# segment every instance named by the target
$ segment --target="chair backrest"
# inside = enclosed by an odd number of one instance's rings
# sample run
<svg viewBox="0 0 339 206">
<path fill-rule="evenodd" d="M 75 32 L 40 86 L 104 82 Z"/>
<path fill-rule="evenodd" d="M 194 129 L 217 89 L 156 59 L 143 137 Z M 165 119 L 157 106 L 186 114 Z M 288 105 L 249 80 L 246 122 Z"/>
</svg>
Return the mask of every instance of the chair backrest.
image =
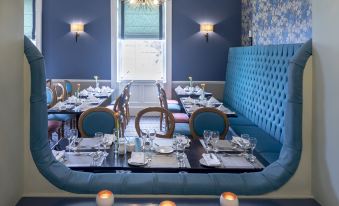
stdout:
<svg viewBox="0 0 339 206">
<path fill-rule="evenodd" d="M 56 83 L 55 85 L 54 83 L 54 88 L 57 98 L 58 103 L 60 101 L 64 101 L 66 97 L 66 90 L 64 86 L 60 83 Z"/>
<path fill-rule="evenodd" d="M 175 127 L 174 116 L 167 110 L 163 108 L 159 107 L 150 107 L 140 111 L 137 115 L 135 121 L 135 125 L 136 131 L 139 136 L 140 137 L 144 135 L 145 134 L 141 129 L 140 122 L 143 116 L 150 113 L 156 113 L 163 114 L 164 117 L 168 119 L 168 121 L 166 121 L 166 126 L 165 133 L 161 133 L 159 132 L 157 133 L 157 137 L 164 138 L 172 138 L 172 136 L 174 132 Z"/>
<path fill-rule="evenodd" d="M 64 80 L 64 84 L 66 93 L 67 98 L 68 97 L 72 96 L 73 88 L 72 83 L 68 80 Z"/>
<path fill-rule="evenodd" d="M 88 110 L 81 114 L 78 125 L 80 133 L 82 137 L 94 137 L 96 132 L 102 132 L 106 134 L 113 134 L 115 127 L 116 119 L 113 111 L 107 108 L 101 107 L 96 107 L 98 108 L 93 108 Z"/>
<path fill-rule="evenodd" d="M 226 114 L 222 112 L 215 108 L 202 108 L 197 110 L 196 110 L 192 115 L 189 122 L 190 128 L 191 133 L 194 138 L 198 138 L 203 137 L 203 134 L 204 130 L 218 131 L 220 134 L 220 138 L 224 140 L 226 135 L 229 130 L 229 122 Z"/>
<path fill-rule="evenodd" d="M 168 105 L 166 91 L 162 88 L 160 88 L 159 98 L 160 106 L 165 109 L 168 110 Z"/>
<path fill-rule="evenodd" d="M 57 100 L 56 95 L 54 90 L 49 87 L 46 87 L 46 95 L 47 107 L 48 109 L 52 107 L 56 104 Z"/>
</svg>

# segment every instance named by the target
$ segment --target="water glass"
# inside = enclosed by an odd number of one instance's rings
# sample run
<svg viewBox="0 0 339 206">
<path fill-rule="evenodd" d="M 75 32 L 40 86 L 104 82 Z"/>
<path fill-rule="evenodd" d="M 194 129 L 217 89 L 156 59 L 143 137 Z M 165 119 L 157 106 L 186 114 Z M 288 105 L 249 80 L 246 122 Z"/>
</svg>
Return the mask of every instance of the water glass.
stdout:
<svg viewBox="0 0 339 206">
<path fill-rule="evenodd" d="M 250 154 L 248 158 L 249 161 L 253 163 L 254 162 L 256 158 L 253 153 L 254 153 L 254 150 L 257 144 L 257 139 L 253 137 L 251 137 L 247 140 L 249 141 Z"/>
<path fill-rule="evenodd" d="M 102 144 L 103 140 L 102 142 L 104 135 L 102 132 L 96 132 L 95 135 L 95 139 L 96 137 L 99 141 L 98 145 L 97 143 L 98 151 L 96 152 L 101 153 L 101 148 Z"/>
<path fill-rule="evenodd" d="M 115 129 L 114 130 L 113 132 L 115 137 L 114 138 L 114 151 L 113 151 L 115 155 L 117 155 L 119 151 L 119 134 L 120 136 L 119 130 Z"/>
<path fill-rule="evenodd" d="M 210 148 L 209 148 L 211 136 L 212 136 L 212 131 L 208 130 L 204 130 L 203 134 L 205 146 L 206 146 L 207 153 L 209 152 Z"/>
<path fill-rule="evenodd" d="M 241 134 L 241 138 L 242 140 L 241 144 L 241 148 L 243 151 L 241 155 L 247 157 L 248 155 L 249 143 L 250 136 L 247 134 Z"/>
<path fill-rule="evenodd" d="M 218 143 L 220 139 L 220 135 L 218 131 L 213 131 L 211 137 L 211 142 L 212 148 L 215 154 L 217 154 L 218 150 Z"/>
<path fill-rule="evenodd" d="M 179 166 L 181 168 L 185 167 L 185 163 L 184 161 L 186 156 L 184 151 L 185 149 L 185 145 L 181 143 L 178 143 L 177 148 L 178 153 L 177 157 Z"/>
<path fill-rule="evenodd" d="M 155 130 L 154 129 L 154 133 L 150 134 L 151 144 L 151 150 L 154 151 L 154 141 L 157 135 L 157 131 Z"/>
</svg>

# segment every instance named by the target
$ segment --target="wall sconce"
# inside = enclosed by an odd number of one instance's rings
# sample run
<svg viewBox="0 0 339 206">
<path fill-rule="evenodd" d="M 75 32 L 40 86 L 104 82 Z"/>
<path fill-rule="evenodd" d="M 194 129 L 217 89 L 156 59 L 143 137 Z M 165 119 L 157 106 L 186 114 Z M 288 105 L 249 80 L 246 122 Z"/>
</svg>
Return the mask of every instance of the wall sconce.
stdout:
<svg viewBox="0 0 339 206">
<path fill-rule="evenodd" d="M 72 23 L 70 27 L 71 27 L 71 32 L 75 32 L 75 36 L 76 42 L 77 42 L 81 32 L 84 32 L 84 24 L 82 23 Z"/>
<path fill-rule="evenodd" d="M 200 27 L 200 32 L 205 33 L 206 41 L 207 43 L 209 39 L 209 33 L 214 31 L 214 26 L 213 24 L 205 23 L 203 24 L 201 24 Z"/>
</svg>

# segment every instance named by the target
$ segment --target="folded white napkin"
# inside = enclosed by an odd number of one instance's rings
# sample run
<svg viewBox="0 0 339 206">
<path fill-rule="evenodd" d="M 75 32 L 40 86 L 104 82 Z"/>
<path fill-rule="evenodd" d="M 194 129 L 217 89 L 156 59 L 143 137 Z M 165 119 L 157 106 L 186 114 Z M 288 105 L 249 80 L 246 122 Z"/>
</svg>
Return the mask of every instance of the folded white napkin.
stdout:
<svg viewBox="0 0 339 206">
<path fill-rule="evenodd" d="M 59 161 L 64 157 L 65 153 L 64 149 L 63 151 L 60 151 L 52 150 L 52 152 L 56 160 Z"/>
<path fill-rule="evenodd" d="M 81 96 L 88 96 L 88 91 L 86 90 L 82 90 L 80 93 Z"/>
<path fill-rule="evenodd" d="M 212 96 L 208 101 L 209 104 L 216 104 L 220 103 L 217 99 Z"/>
<path fill-rule="evenodd" d="M 203 154 L 203 157 L 205 161 L 208 166 L 220 166 L 221 164 L 221 163 L 217 157 L 213 154 Z"/>
<path fill-rule="evenodd" d="M 173 145 L 173 141 L 172 139 L 168 139 L 160 138 L 156 137 L 153 142 L 154 142 L 154 146 L 161 147 L 171 147 Z"/>
<path fill-rule="evenodd" d="M 221 104 L 217 109 L 227 114 L 234 114 L 236 113 L 232 111 Z"/>
<path fill-rule="evenodd" d="M 95 92 L 98 93 L 102 92 L 100 91 L 102 90 L 98 87 L 99 88 L 95 88 Z"/>
<path fill-rule="evenodd" d="M 234 143 L 241 147 L 247 144 L 249 144 L 248 140 L 242 138 L 237 136 L 233 136 L 232 141 Z"/>
<path fill-rule="evenodd" d="M 198 95 L 202 95 L 203 94 L 203 90 L 199 88 L 198 91 L 197 89 L 195 94 Z"/>
<path fill-rule="evenodd" d="M 87 91 L 90 92 L 94 92 L 95 91 L 93 87 L 91 85 L 88 89 L 87 87 Z"/>
<path fill-rule="evenodd" d="M 179 94 L 185 94 L 185 90 L 180 86 L 179 86 L 175 88 L 176 93 Z"/>
<path fill-rule="evenodd" d="M 112 145 L 115 139 L 115 136 L 112 134 L 104 134 L 104 138 L 107 138 L 108 141 L 108 145 Z"/>
<path fill-rule="evenodd" d="M 132 152 L 130 160 L 131 163 L 138 164 L 144 164 L 145 162 L 145 154 L 142 152 Z"/>
</svg>

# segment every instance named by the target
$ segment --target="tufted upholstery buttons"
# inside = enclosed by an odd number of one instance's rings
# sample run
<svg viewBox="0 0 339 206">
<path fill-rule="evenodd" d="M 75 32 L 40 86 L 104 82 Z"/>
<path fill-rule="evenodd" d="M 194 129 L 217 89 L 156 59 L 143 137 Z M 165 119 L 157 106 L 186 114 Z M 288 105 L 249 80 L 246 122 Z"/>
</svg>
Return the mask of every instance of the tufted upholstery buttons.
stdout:
<svg viewBox="0 0 339 206">
<path fill-rule="evenodd" d="M 296 50 L 302 45 L 279 45 L 263 47 L 234 48 L 230 49 L 227 70 L 225 86 L 225 104 L 229 105 L 260 127 L 266 132 L 282 143 L 284 139 L 283 129 L 284 125 L 285 111 L 287 99 L 287 93 L 288 73 L 289 63 L 294 55 Z"/>
</svg>

